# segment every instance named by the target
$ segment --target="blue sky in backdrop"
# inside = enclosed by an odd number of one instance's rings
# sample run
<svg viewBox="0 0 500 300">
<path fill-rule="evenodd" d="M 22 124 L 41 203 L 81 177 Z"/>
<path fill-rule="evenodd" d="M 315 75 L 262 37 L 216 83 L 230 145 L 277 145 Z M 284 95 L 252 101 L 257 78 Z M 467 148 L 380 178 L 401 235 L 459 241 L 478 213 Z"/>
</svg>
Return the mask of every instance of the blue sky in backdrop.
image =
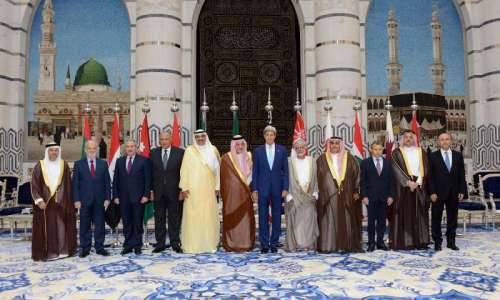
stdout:
<svg viewBox="0 0 500 300">
<path fill-rule="evenodd" d="M 460 18 L 452 0 L 373 0 L 366 22 L 367 84 L 368 95 L 386 95 L 389 85 L 386 78 L 385 65 L 388 61 L 388 46 L 386 22 L 389 9 L 393 7 L 396 12 L 396 17 L 399 23 L 399 63 L 403 65 L 403 79 L 401 83 L 401 91 L 432 91 L 432 83 L 430 75 L 429 66 L 432 62 L 432 35 L 430 25 L 433 4 L 437 4 L 442 25 L 442 54 L 443 62 L 447 67 L 445 90 L 445 95 L 464 95 L 464 59 L 463 36 Z"/>
<path fill-rule="evenodd" d="M 68 63 L 70 67 L 71 75 L 73 82 L 78 67 L 90 58 L 94 58 L 105 66 L 110 84 L 116 89 L 119 74 L 122 78 L 122 90 L 129 90 L 130 50 L 130 31 L 128 15 L 122 0 L 53 0 L 55 15 L 55 40 L 57 49 L 56 62 L 56 90 L 64 90 L 64 81 Z M 32 119 L 32 96 L 38 87 L 39 59 L 38 45 L 41 38 L 41 31 L 40 27 L 42 20 L 41 12 L 45 0 L 41 0 L 32 25 L 30 44 L 29 73 L 29 114 Z"/>
</svg>

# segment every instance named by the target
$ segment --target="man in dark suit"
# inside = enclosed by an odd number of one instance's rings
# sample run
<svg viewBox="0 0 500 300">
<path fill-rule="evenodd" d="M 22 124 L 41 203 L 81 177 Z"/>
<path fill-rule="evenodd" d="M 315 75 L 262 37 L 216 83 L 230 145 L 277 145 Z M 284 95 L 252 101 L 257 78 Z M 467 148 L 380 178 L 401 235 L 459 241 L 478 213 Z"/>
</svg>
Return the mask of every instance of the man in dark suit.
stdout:
<svg viewBox="0 0 500 300">
<path fill-rule="evenodd" d="M 92 242 L 92 232 L 91 225 L 94 224 L 94 247 L 98 255 L 108 256 L 110 254 L 104 249 L 105 229 L 105 209 L 109 206 L 111 194 L 110 187 L 110 177 L 107 162 L 97 158 L 97 143 L 91 139 L 86 145 L 86 157 L 74 163 L 72 183 L 73 193 L 73 199 L 75 203 L 75 207 L 80 210 L 80 257 L 83 258 L 89 255 Z"/>
<path fill-rule="evenodd" d="M 261 253 L 267 253 L 271 248 L 271 252 L 276 253 L 279 241 L 281 226 L 282 199 L 286 197 L 288 193 L 289 182 L 288 165 L 288 154 L 286 148 L 280 145 L 274 143 L 276 136 L 276 129 L 271 126 L 267 126 L 264 130 L 265 145 L 260 146 L 254 151 L 253 160 L 253 169 L 251 187 L 253 192 L 252 197 L 254 201 L 258 201 L 259 225 L 259 236 L 261 247 Z M 269 202 L 271 203 L 272 225 L 271 239 L 269 239 L 268 210 Z"/>
<path fill-rule="evenodd" d="M 128 140 L 126 143 L 126 156 L 119 158 L 116 162 L 113 181 L 113 194 L 114 202 L 120 205 L 125 240 L 121 254 L 124 255 L 133 251 L 137 254 L 141 254 L 143 227 L 144 205 L 148 202 L 151 190 L 151 173 L 150 160 L 137 154 L 137 146 L 134 140 Z"/>
<path fill-rule="evenodd" d="M 371 157 L 363 160 L 361 164 L 361 174 L 360 179 L 361 195 L 363 203 L 367 206 L 368 216 L 368 251 L 371 252 L 375 250 L 375 248 L 383 250 L 389 250 L 384 243 L 384 235 L 386 228 L 387 206 L 392 205 L 394 194 L 394 188 L 392 180 L 392 169 L 390 161 L 383 157 L 383 145 L 379 142 L 373 142 L 370 147 L 371 153 Z M 375 242 L 375 231 L 376 233 L 376 245 Z"/>
<path fill-rule="evenodd" d="M 435 251 L 442 250 L 441 245 L 442 241 L 441 224 L 444 207 L 446 206 L 447 232 L 446 231 L 447 243 L 447 248 L 454 250 L 459 250 L 455 243 L 458 209 L 458 202 L 467 197 L 467 187 L 465 177 L 465 170 L 463 157 L 461 153 L 456 151 L 451 150 L 452 139 L 450 133 L 444 132 L 439 135 L 438 142 L 440 149 L 434 152 L 429 156 L 430 176 L 428 184 L 429 192 L 431 194 L 432 208 L 432 235 L 435 246 Z"/>
<path fill-rule="evenodd" d="M 154 216 L 155 220 L 155 230 L 156 246 L 152 253 L 158 253 L 163 251 L 169 247 L 165 244 L 166 236 L 166 217 L 168 211 L 168 231 L 170 242 L 174 251 L 178 253 L 182 252 L 179 233 L 180 233 L 182 210 L 182 201 L 179 200 L 181 191 L 179 188 L 180 174 L 180 170 L 184 153 L 183 149 L 172 146 L 172 138 L 170 134 L 166 132 L 162 132 L 159 137 L 161 147 L 153 149 L 151 153 L 152 171 L 152 187 L 153 191 L 152 196 L 154 203 L 155 212 Z"/>
</svg>

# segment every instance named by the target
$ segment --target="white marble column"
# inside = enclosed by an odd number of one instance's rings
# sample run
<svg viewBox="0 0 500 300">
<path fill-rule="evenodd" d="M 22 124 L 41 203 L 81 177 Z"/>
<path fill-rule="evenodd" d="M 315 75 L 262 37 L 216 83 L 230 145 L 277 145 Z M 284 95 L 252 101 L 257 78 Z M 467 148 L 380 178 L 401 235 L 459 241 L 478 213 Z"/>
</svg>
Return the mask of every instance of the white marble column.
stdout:
<svg viewBox="0 0 500 300">
<path fill-rule="evenodd" d="M 498 13 L 500 9 L 500 1 L 476 1 L 474 2 L 466 2 L 458 6 L 463 20 L 464 29 L 466 64 L 466 83 L 469 102 L 468 113 L 469 111 L 468 128 L 471 128 L 469 137 L 467 149 L 471 149 L 474 170 L 498 170 L 500 166 L 500 62 L 500 50 L 498 34 L 500 30 L 500 21 Z M 453 0 L 457 3 L 462 1 Z"/>
<path fill-rule="evenodd" d="M 353 106 L 354 102 L 361 99 L 361 65 L 360 32 L 359 0 L 317 0 L 315 4 L 315 50 L 316 70 L 315 74 L 316 80 L 317 119 L 323 127 L 326 115 L 322 108 L 325 101 L 331 100 L 333 105 L 332 122 L 334 129 L 334 134 L 342 136 L 348 145 L 352 145 L 353 139 L 352 126 L 354 122 L 354 115 Z M 328 98 L 327 90 L 331 91 Z M 340 93 L 340 99 L 336 98 Z M 325 139 L 322 134 L 321 140 Z"/>
<path fill-rule="evenodd" d="M 175 91 L 177 99 L 181 99 L 182 75 L 182 35 L 181 0 L 138 0 L 136 6 L 135 82 L 135 122 L 134 126 L 136 138 L 142 124 L 143 116 L 142 107 L 147 96 L 151 110 L 148 116 L 150 128 L 150 137 L 152 146 L 158 146 L 158 133 L 171 123 L 172 116 L 170 109 Z"/>
<path fill-rule="evenodd" d="M 26 68 L 28 47 L 27 46 L 28 23 L 23 21 L 23 16 L 31 13 L 34 5 L 30 3 L 17 4 L 12 1 L 3 1 L 0 5 L 0 118 L 0 175 L 21 175 L 22 171 L 22 164 L 24 159 L 25 137 L 25 128 L 27 128 L 26 113 L 28 108 L 26 101 L 27 91 L 26 87 L 27 81 Z"/>
</svg>

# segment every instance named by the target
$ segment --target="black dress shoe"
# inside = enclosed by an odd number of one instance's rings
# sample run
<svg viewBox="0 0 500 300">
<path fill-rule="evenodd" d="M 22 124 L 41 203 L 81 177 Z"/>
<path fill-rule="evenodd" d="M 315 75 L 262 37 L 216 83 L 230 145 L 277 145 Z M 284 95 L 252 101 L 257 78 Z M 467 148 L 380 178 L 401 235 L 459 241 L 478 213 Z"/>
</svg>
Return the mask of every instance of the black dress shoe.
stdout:
<svg viewBox="0 0 500 300">
<path fill-rule="evenodd" d="M 84 258 L 88 256 L 90 254 L 90 250 L 82 250 L 79 255 L 80 258 Z"/>
<path fill-rule="evenodd" d="M 442 247 L 440 243 L 436 243 L 434 246 L 434 250 L 437 252 L 442 250 Z"/>
<path fill-rule="evenodd" d="M 369 252 L 373 252 L 375 249 L 375 244 L 369 244 L 367 251 Z"/>
<path fill-rule="evenodd" d="M 142 254 L 142 252 L 141 248 L 136 248 L 135 250 L 134 248 L 134 252 L 137 256 L 138 255 Z"/>
<path fill-rule="evenodd" d="M 132 253 L 133 250 L 130 248 L 125 248 L 121 251 L 121 255 L 125 255 L 131 253 Z"/>
<path fill-rule="evenodd" d="M 378 250 L 388 251 L 390 249 L 384 244 L 378 244 L 377 247 Z"/>
<path fill-rule="evenodd" d="M 100 250 L 96 250 L 96 254 L 103 256 L 108 256 L 110 255 L 108 251 L 104 249 L 98 249 Z"/>
<path fill-rule="evenodd" d="M 448 244 L 447 247 L 448 248 L 455 251 L 457 251 L 460 249 L 454 244 Z"/>
<path fill-rule="evenodd" d="M 168 248 L 165 246 L 156 246 L 152 251 L 152 253 L 158 253 L 162 252 Z"/>
<path fill-rule="evenodd" d="M 262 248 L 261 251 L 262 254 L 265 254 L 269 252 L 269 249 L 267 248 Z"/>
<path fill-rule="evenodd" d="M 181 245 L 173 245 L 172 248 L 176 253 L 183 253 L 183 251 L 181 247 L 179 246 Z"/>
<path fill-rule="evenodd" d="M 278 251 L 279 250 L 275 247 L 271 247 L 271 252 L 273 253 L 277 253 Z"/>
</svg>

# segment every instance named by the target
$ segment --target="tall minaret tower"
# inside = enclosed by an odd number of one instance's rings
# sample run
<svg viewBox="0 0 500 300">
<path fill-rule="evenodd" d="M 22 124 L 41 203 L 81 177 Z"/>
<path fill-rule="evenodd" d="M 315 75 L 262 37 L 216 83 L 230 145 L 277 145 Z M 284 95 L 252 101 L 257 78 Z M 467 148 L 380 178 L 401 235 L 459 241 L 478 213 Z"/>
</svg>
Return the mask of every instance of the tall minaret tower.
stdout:
<svg viewBox="0 0 500 300">
<path fill-rule="evenodd" d="M 399 25 L 396 19 L 394 8 L 389 10 L 387 25 L 389 44 L 389 63 L 385 66 L 387 73 L 387 78 L 390 84 L 389 95 L 399 94 L 400 90 L 400 84 L 402 77 L 403 66 L 398 63 L 398 29 Z"/>
<path fill-rule="evenodd" d="M 440 95 L 444 95 L 444 89 L 446 66 L 442 62 L 441 39 L 441 29 L 442 27 L 440 23 L 438 9 L 436 5 L 433 8 L 431 25 L 433 41 L 433 64 L 430 65 L 430 68 L 434 91 L 435 94 Z"/>
<path fill-rule="evenodd" d="M 56 46 L 54 39 L 54 32 L 55 28 L 54 23 L 54 12 L 52 0 L 45 0 L 45 1 L 42 13 L 42 18 L 43 18 L 41 27 L 42 35 L 41 41 L 39 45 L 40 61 L 40 66 L 38 86 L 38 90 L 45 91 L 55 91 L 55 68 Z"/>
</svg>

